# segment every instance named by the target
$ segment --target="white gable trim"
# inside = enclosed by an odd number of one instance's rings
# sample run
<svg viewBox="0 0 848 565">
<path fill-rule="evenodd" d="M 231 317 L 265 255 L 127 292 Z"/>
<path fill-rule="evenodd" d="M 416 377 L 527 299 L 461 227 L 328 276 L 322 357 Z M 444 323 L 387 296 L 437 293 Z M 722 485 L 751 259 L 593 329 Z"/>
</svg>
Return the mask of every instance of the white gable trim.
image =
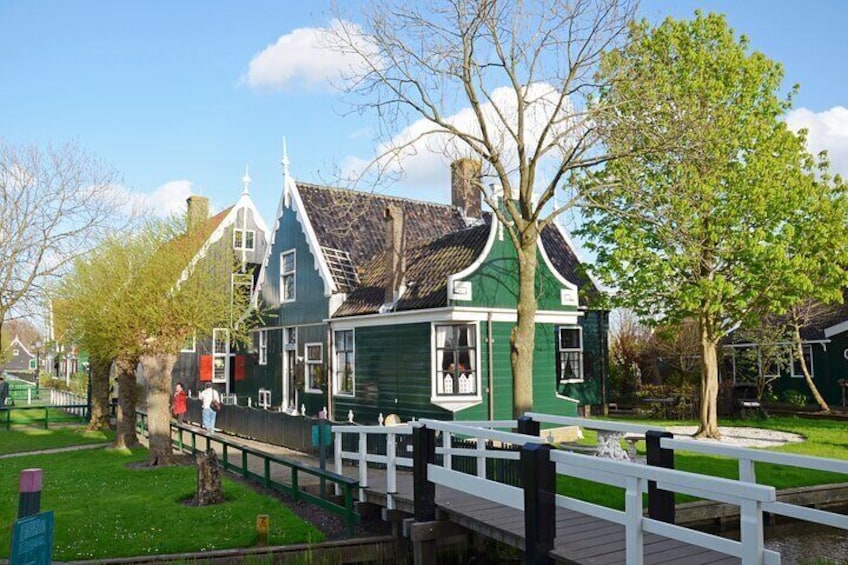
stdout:
<svg viewBox="0 0 848 565">
<path fill-rule="evenodd" d="M 337 288 L 334 280 L 331 274 L 316 234 L 304 206 L 295 182 L 291 181 L 290 191 L 287 191 L 291 198 L 291 209 L 295 212 L 296 217 L 300 224 L 307 241 L 308 246 L 312 254 L 315 261 L 315 267 L 321 277 L 324 284 L 324 294 L 328 297 L 337 292 Z"/>
<path fill-rule="evenodd" d="M 480 254 L 468 267 L 457 273 L 448 276 L 447 283 L 448 299 L 453 300 L 457 298 L 454 292 L 455 284 L 461 282 L 465 278 L 471 275 L 478 270 L 490 253 L 494 245 L 498 231 L 499 223 L 495 214 L 492 214 L 490 229 L 485 246 Z"/>
<path fill-rule="evenodd" d="M 36 356 L 31 353 L 25 345 L 20 341 L 18 336 L 16 335 L 14 339 L 12 339 L 10 343 L 6 348 L 11 350 L 14 346 L 16 344 L 25 352 L 26 356 L 34 358 Z"/>
<path fill-rule="evenodd" d="M 543 240 L 540 233 L 537 244 L 540 254 L 549 270 L 564 288 L 571 290 L 566 294 L 560 294 L 564 297 L 567 296 L 569 300 L 561 300 L 562 305 L 578 306 L 578 289 L 576 285 L 564 278 L 562 274 L 555 268 L 550 259 L 544 246 Z M 566 244 L 570 246 L 568 239 L 565 238 Z"/>
</svg>

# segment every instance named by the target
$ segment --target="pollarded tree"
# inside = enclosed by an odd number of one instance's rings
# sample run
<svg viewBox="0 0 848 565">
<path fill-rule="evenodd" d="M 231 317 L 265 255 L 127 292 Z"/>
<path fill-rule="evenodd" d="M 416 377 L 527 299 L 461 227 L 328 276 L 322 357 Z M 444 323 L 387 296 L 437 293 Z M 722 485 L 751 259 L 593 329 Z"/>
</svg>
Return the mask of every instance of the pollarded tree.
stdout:
<svg viewBox="0 0 848 565">
<path fill-rule="evenodd" d="M 625 48 L 609 52 L 602 66 L 601 81 L 609 85 L 599 100 L 613 110 L 600 116 L 607 144 L 616 152 L 635 152 L 633 157 L 610 162 L 604 174 L 616 184 L 595 195 L 594 206 L 587 211 L 585 232 L 597 254 L 599 275 L 620 290 L 619 300 L 648 319 L 676 321 L 691 317 L 698 320 L 701 356 L 700 417 L 699 436 L 718 437 L 717 416 L 718 374 L 717 348 L 721 339 L 732 329 L 766 311 L 781 311 L 818 287 L 818 292 L 836 294 L 845 280 L 845 190 L 841 183 L 818 182 L 816 162 L 806 151 L 803 137 L 788 130 L 782 119 L 791 103 L 776 96 L 783 74 L 780 66 L 757 52 L 749 53 L 747 38 L 736 36 L 722 16 L 697 14 L 692 21 L 667 20 L 654 29 L 644 22 L 631 27 L 632 42 Z M 640 150 L 655 135 L 676 137 L 679 145 L 664 152 L 646 154 Z M 635 122 L 643 125 L 637 136 L 632 134 Z"/>
<path fill-rule="evenodd" d="M 592 114 L 604 108 L 587 109 L 587 100 L 604 86 L 593 77 L 602 52 L 621 43 L 634 12 L 634 3 L 628 0 L 545 0 L 534 2 L 500 2 L 488 0 L 446 0 L 424 3 L 385 0 L 357 10 L 355 24 L 339 13 L 331 31 L 330 46 L 356 59 L 346 79 L 346 91 L 358 110 L 375 113 L 386 140 L 369 167 L 379 175 L 418 151 L 435 151 L 450 160 L 470 157 L 483 163 L 483 174 L 477 186 L 517 251 L 519 289 L 516 324 L 511 335 L 514 413 L 519 415 L 533 407 L 532 371 L 535 339 L 537 244 L 541 230 L 584 197 L 580 189 L 591 192 L 601 180 L 592 174 L 601 164 L 620 156 L 617 145 L 608 150 L 599 143 L 599 131 Z M 577 184 L 576 177 L 589 181 Z"/>
<path fill-rule="evenodd" d="M 231 291 L 232 274 L 237 266 L 230 244 L 206 245 L 210 232 L 202 225 L 188 231 L 175 221 L 150 223 L 130 234 L 112 239 L 78 266 L 73 276 L 78 285 L 68 284 L 68 297 L 80 305 L 79 311 L 74 311 L 77 339 L 87 340 L 102 358 L 116 360 L 120 377 L 135 370 L 136 362 L 140 363 L 146 382 L 150 465 L 166 465 L 172 461 L 170 429 L 171 372 L 181 348 L 189 336 L 211 334 L 213 327 L 228 327 L 247 309 L 249 297 Z M 120 380 L 119 392 L 122 410 L 133 413 L 134 378 Z M 90 274 L 115 269 L 115 280 L 103 287 L 98 285 L 99 276 Z M 233 339 L 244 339 L 246 327 L 230 328 Z M 97 326 L 98 310 L 103 318 L 104 326 Z M 126 426 L 135 424 L 127 419 Z"/>
</svg>

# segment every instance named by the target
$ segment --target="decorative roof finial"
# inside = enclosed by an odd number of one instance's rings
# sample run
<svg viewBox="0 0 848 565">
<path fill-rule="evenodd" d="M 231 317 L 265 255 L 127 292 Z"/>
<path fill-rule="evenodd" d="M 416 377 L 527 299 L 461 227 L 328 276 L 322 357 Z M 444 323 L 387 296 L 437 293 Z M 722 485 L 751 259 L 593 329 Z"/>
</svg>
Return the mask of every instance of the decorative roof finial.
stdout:
<svg viewBox="0 0 848 565">
<path fill-rule="evenodd" d="M 251 182 L 251 178 L 249 175 L 249 165 L 246 165 L 245 174 L 243 178 L 241 179 L 244 184 L 243 193 L 244 194 L 249 194 L 249 187 Z"/>
<path fill-rule="evenodd" d="M 283 154 L 281 162 L 283 166 L 284 172 L 285 177 L 289 175 L 289 160 L 287 154 L 286 141 L 284 136 L 283 138 Z"/>
</svg>

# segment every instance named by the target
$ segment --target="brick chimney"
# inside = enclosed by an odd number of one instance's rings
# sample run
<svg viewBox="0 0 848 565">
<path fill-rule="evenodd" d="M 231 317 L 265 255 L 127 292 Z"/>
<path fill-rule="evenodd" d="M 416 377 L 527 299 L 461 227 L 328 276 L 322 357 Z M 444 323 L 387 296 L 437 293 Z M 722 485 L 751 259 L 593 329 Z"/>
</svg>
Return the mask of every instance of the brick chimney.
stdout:
<svg viewBox="0 0 848 565">
<path fill-rule="evenodd" d="M 451 165 L 451 179 L 452 205 L 458 208 L 467 219 L 479 219 L 481 215 L 481 162 L 467 157 L 454 161 Z"/>
<path fill-rule="evenodd" d="M 385 290 L 385 303 L 390 304 L 396 302 L 405 289 L 405 235 L 403 210 L 399 206 L 391 204 L 385 208 L 384 215 L 386 230 L 386 264 L 387 280 Z"/>
<path fill-rule="evenodd" d="M 193 231 L 201 226 L 208 219 L 209 209 L 209 199 L 206 197 L 194 195 L 187 198 L 186 226 L 187 232 Z"/>
</svg>

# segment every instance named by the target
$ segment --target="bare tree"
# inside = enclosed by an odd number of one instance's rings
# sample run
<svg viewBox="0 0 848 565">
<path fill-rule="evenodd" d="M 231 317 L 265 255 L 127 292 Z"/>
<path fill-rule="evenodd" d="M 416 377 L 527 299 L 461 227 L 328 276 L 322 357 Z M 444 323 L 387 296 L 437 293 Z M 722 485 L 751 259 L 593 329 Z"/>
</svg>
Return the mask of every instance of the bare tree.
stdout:
<svg viewBox="0 0 848 565">
<path fill-rule="evenodd" d="M 379 178 L 412 153 L 423 150 L 435 151 L 451 159 L 470 156 L 483 162 L 483 176 L 478 187 L 517 250 L 519 278 L 518 319 L 511 336 L 511 361 L 514 378 L 514 412 L 519 415 L 532 407 L 532 369 L 535 338 L 537 243 L 541 230 L 595 187 L 594 171 L 615 156 L 600 146 L 593 113 L 609 109 L 588 103 L 604 86 L 593 78 L 602 52 L 622 42 L 635 5 L 627 0 L 546 0 L 535 2 L 499 2 L 495 0 L 442 0 L 425 4 L 386 0 L 362 9 L 355 25 L 337 10 L 329 42 L 332 47 L 355 58 L 344 89 L 358 110 L 376 114 L 385 143 L 367 169 Z"/>
<path fill-rule="evenodd" d="M 107 233 L 114 231 L 124 203 L 115 191 L 117 176 L 114 171 L 72 143 L 57 148 L 51 147 L 43 150 L 35 146 L 18 147 L 0 139 L 0 327 L 12 311 L 35 310 L 46 284 L 63 271 L 70 261 L 91 249 Z"/>
</svg>

